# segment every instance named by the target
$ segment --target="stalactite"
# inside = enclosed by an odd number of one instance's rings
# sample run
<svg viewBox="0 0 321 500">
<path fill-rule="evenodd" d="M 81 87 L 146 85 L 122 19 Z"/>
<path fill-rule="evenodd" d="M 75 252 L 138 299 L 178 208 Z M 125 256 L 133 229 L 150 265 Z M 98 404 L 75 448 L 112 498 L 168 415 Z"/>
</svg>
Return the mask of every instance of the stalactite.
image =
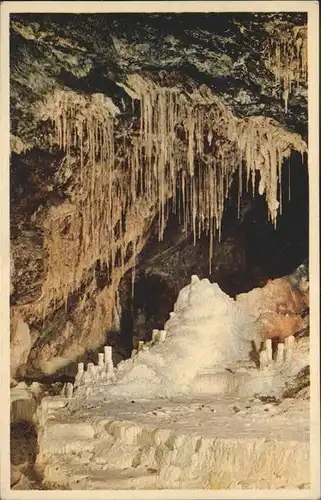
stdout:
<svg viewBox="0 0 321 500">
<path fill-rule="evenodd" d="M 282 28 L 275 28 L 274 25 L 267 25 L 267 28 L 270 33 L 270 37 L 266 43 L 264 54 L 266 67 L 275 75 L 276 82 L 282 87 L 282 96 L 284 103 L 285 112 L 288 113 L 288 101 L 294 83 L 298 88 L 307 83 L 308 68 L 307 55 L 307 26 L 297 26 L 289 30 L 282 30 Z"/>
</svg>

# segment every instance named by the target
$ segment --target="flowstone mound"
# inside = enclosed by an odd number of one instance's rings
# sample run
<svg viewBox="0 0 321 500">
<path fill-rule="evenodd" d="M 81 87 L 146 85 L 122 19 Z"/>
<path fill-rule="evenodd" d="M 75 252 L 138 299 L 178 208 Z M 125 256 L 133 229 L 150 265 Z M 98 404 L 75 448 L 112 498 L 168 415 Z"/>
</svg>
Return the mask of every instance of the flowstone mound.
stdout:
<svg viewBox="0 0 321 500">
<path fill-rule="evenodd" d="M 173 310 L 162 331 L 154 330 L 151 343 L 140 342 L 137 350 L 133 351 L 131 359 L 121 362 L 115 370 L 113 366 L 110 347 L 105 347 L 105 353 L 100 353 L 98 365 L 89 362 L 86 372 L 81 362 L 75 384 L 74 398 L 93 398 L 97 400 L 132 398 L 140 399 L 165 398 L 196 394 L 248 396 L 256 393 L 278 395 L 284 390 L 286 379 L 294 376 L 308 364 L 308 348 L 298 356 L 298 346 L 293 336 L 288 337 L 285 343 L 280 343 L 273 354 L 271 339 L 264 340 L 262 326 L 256 317 L 223 292 L 217 284 L 192 276 L 191 283 L 180 291 Z M 73 395 L 71 383 L 66 389 L 69 399 Z"/>
</svg>

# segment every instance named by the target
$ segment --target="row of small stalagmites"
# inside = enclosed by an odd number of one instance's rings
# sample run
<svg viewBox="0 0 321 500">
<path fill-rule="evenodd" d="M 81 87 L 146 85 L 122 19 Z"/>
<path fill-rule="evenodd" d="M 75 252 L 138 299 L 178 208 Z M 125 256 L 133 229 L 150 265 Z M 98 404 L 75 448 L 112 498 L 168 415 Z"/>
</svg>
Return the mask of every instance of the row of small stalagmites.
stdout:
<svg viewBox="0 0 321 500">
<path fill-rule="evenodd" d="M 161 330 L 153 329 L 152 332 L 152 338 L 150 342 L 138 341 L 137 349 L 132 350 L 131 358 L 134 358 L 139 352 L 146 351 L 151 347 L 157 343 L 160 343 L 165 341 L 166 337 L 166 330 Z"/>
<path fill-rule="evenodd" d="M 272 343 L 272 339 L 266 339 L 264 349 L 259 353 L 260 361 L 260 369 L 263 369 L 275 364 L 276 367 L 281 367 L 285 363 L 289 362 L 292 358 L 293 354 L 293 349 L 295 342 L 294 336 L 290 336 L 285 339 L 284 343 L 278 342 L 276 352 L 273 357 Z"/>
<path fill-rule="evenodd" d="M 98 353 L 98 366 L 91 362 L 87 364 L 87 370 L 85 371 L 83 362 L 78 363 L 78 371 L 73 385 L 70 381 L 64 385 L 61 395 L 72 399 L 74 389 L 86 385 L 99 379 L 112 381 L 115 376 L 115 370 L 112 358 L 112 346 L 104 346 L 104 353 Z M 137 348 L 132 351 L 131 358 L 133 358 L 139 353 L 149 350 L 149 348 L 158 343 L 164 342 L 166 337 L 166 330 L 158 330 L 154 329 L 152 332 L 152 340 L 148 342 L 139 341 Z"/>
<path fill-rule="evenodd" d="M 79 361 L 78 365 L 78 369 L 74 384 L 70 382 L 64 385 L 61 395 L 71 399 L 74 389 L 80 386 L 84 386 L 91 382 L 97 381 L 99 379 L 112 379 L 114 376 L 114 367 L 112 357 L 112 346 L 104 346 L 104 353 L 98 353 L 98 366 L 91 362 L 87 364 L 87 370 L 84 369 L 84 363 Z"/>
</svg>

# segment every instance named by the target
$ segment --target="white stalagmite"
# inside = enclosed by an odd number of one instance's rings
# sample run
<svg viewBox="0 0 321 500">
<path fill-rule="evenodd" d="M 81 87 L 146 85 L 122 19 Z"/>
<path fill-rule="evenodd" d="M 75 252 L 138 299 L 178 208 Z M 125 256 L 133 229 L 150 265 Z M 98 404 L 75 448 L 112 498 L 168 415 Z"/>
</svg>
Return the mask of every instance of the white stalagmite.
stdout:
<svg viewBox="0 0 321 500">
<path fill-rule="evenodd" d="M 270 339 L 266 339 L 265 344 L 265 348 L 267 353 L 267 357 L 268 363 L 271 363 L 272 361 L 272 355 L 273 357 L 272 350 L 272 340 Z"/>
<path fill-rule="evenodd" d="M 234 300 L 221 291 L 217 284 L 212 284 L 206 279 L 200 280 L 194 276 L 192 283 L 182 289 L 179 294 L 174 307 L 175 314 L 167 321 L 161 333 L 165 336 L 166 331 L 166 341 L 154 343 L 147 351 L 140 350 L 137 357 L 124 361 L 121 371 L 116 369 L 113 382 L 105 385 L 99 390 L 104 392 L 107 399 L 128 397 L 132 398 L 169 397 L 174 395 L 192 393 L 195 386 L 194 382 L 204 368 L 213 368 L 220 367 L 223 371 L 234 362 L 247 361 L 253 340 L 256 344 L 261 336 L 254 318 L 241 311 Z M 197 387 L 202 387 L 202 379 L 198 379 Z M 213 383 L 214 393 L 217 389 L 215 378 Z M 141 340 L 139 346 L 144 346 Z M 253 370 L 257 371 L 254 364 Z"/>
<path fill-rule="evenodd" d="M 84 371 L 83 380 L 82 378 L 84 385 L 85 385 L 92 381 L 92 375 L 88 367 L 88 366 L 87 364 L 87 368 L 85 372 Z"/>
<path fill-rule="evenodd" d="M 290 336 L 286 338 L 284 344 L 284 357 L 286 362 L 291 360 L 292 358 L 293 352 L 293 348 L 295 343 L 295 339 L 294 336 Z"/>
<path fill-rule="evenodd" d="M 75 387 L 79 386 L 83 382 L 84 376 L 84 364 L 85 363 L 81 362 L 79 363 L 78 364 L 78 368 L 77 373 L 75 379 Z"/>
<path fill-rule="evenodd" d="M 107 380 L 113 380 L 115 375 L 115 371 L 114 367 L 113 362 L 112 360 L 109 360 L 106 366 L 106 376 Z"/>
<path fill-rule="evenodd" d="M 94 363 L 90 362 L 92 363 L 88 363 L 87 367 L 87 371 L 88 371 L 90 375 L 92 380 L 96 380 L 97 376 L 97 372 Z"/>
<path fill-rule="evenodd" d="M 156 343 L 159 339 L 159 330 L 157 329 L 153 329 L 152 332 L 152 342 Z"/>
<path fill-rule="evenodd" d="M 268 353 L 267 349 L 263 349 L 260 353 L 259 355 L 260 363 L 260 369 L 262 369 L 266 368 L 269 364 Z"/>
<path fill-rule="evenodd" d="M 63 386 L 60 392 L 60 396 L 65 397 L 66 395 L 67 384 L 65 384 L 67 383 L 63 384 Z"/>
<path fill-rule="evenodd" d="M 104 353 L 98 353 L 98 366 L 101 370 L 103 368 L 104 364 Z"/>
<path fill-rule="evenodd" d="M 72 398 L 73 394 L 73 384 L 70 382 L 67 383 L 66 391 L 66 395 L 68 399 Z"/>
<path fill-rule="evenodd" d="M 110 346 L 104 346 L 104 360 L 105 364 L 108 364 L 112 359 L 112 347 Z"/>
<path fill-rule="evenodd" d="M 144 341 L 138 341 L 138 352 L 141 352 L 143 349 L 144 345 Z"/>
<path fill-rule="evenodd" d="M 277 365 L 280 366 L 284 363 L 284 343 L 278 343 L 277 347 L 276 362 Z"/>
<path fill-rule="evenodd" d="M 166 338 L 166 332 L 167 334 L 166 330 L 160 330 L 159 333 L 159 342 L 164 342 Z"/>
</svg>

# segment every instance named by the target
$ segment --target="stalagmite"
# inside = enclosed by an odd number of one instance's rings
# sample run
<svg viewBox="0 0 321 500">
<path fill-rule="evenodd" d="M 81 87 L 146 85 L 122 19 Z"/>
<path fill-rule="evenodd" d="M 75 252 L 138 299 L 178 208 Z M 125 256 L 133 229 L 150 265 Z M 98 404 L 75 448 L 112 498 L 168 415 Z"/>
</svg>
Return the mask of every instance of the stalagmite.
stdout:
<svg viewBox="0 0 321 500">
<path fill-rule="evenodd" d="M 156 343 L 159 339 L 159 330 L 157 329 L 153 329 L 152 332 L 152 342 Z"/>
<path fill-rule="evenodd" d="M 138 352 L 141 352 L 143 349 L 144 345 L 144 341 L 138 341 Z"/>
<path fill-rule="evenodd" d="M 88 363 L 87 368 L 87 369 L 89 372 L 91 376 L 92 380 L 95 380 L 97 376 L 96 368 L 94 364 L 95 363 Z"/>
<path fill-rule="evenodd" d="M 279 366 L 283 365 L 284 361 L 284 343 L 278 343 L 277 348 L 276 360 L 276 364 Z"/>
<path fill-rule="evenodd" d="M 75 382 L 74 385 L 75 387 L 79 386 L 83 382 L 84 372 L 84 364 L 85 363 L 81 362 L 79 363 L 78 364 L 78 369 L 77 374 L 75 378 Z"/>
<path fill-rule="evenodd" d="M 66 395 L 67 384 L 65 383 L 64 383 L 62 388 L 60 392 L 60 396 L 65 397 Z"/>
<path fill-rule="evenodd" d="M 104 353 L 98 353 L 98 366 L 100 370 L 104 367 Z"/>
<path fill-rule="evenodd" d="M 294 336 L 290 336 L 286 338 L 284 344 L 284 358 L 286 362 L 291 360 L 292 359 L 293 351 L 293 347 L 295 343 L 295 339 Z"/>
<path fill-rule="evenodd" d="M 83 382 L 85 385 L 91 382 L 92 380 L 92 376 L 91 372 L 89 368 L 89 364 L 88 363 L 87 368 L 85 372 L 84 371 Z"/>
<path fill-rule="evenodd" d="M 110 346 L 104 346 L 104 363 L 107 364 L 112 360 L 112 347 Z"/>
<path fill-rule="evenodd" d="M 159 342 L 164 342 L 166 338 L 166 334 L 167 334 L 166 330 L 160 330 L 159 332 L 159 336 L 158 338 Z"/>
<path fill-rule="evenodd" d="M 271 339 L 267 339 L 265 343 L 265 347 L 267 354 L 267 360 L 269 364 L 272 362 L 272 341 Z"/>
<path fill-rule="evenodd" d="M 66 395 L 68 399 L 72 398 L 73 392 L 73 384 L 70 382 L 67 383 L 66 391 Z"/>
<path fill-rule="evenodd" d="M 267 367 L 269 363 L 268 354 L 268 353 L 267 349 L 265 349 L 261 351 L 259 355 L 260 363 L 260 369 L 263 369 Z"/>
<path fill-rule="evenodd" d="M 106 376 L 107 380 L 113 380 L 115 375 L 115 371 L 114 366 L 112 360 L 111 360 L 107 363 L 106 368 Z"/>
</svg>

